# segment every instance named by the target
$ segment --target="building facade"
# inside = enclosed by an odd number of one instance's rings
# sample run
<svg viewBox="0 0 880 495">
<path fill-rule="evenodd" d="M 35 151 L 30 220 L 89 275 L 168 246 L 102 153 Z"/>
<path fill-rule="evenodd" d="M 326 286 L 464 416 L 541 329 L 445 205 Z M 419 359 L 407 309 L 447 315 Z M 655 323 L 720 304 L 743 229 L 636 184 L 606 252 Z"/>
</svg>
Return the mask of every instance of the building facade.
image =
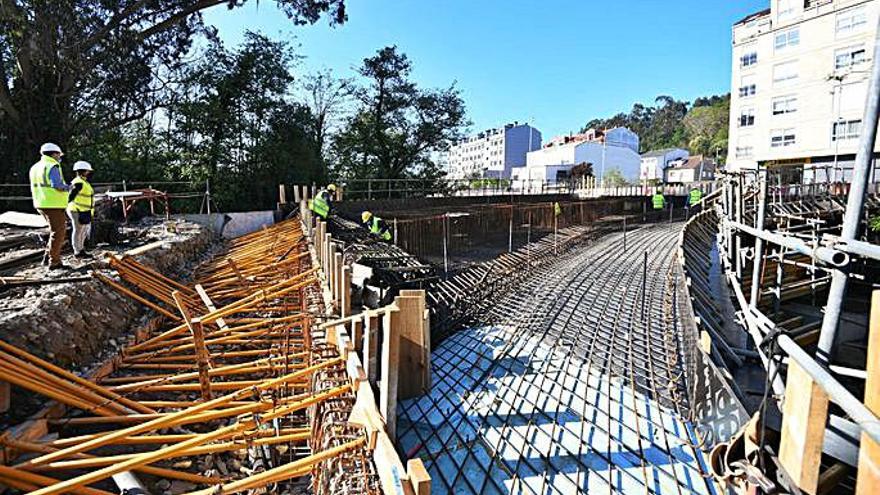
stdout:
<svg viewBox="0 0 880 495">
<path fill-rule="evenodd" d="M 733 56 L 728 169 L 753 168 L 760 164 L 791 168 L 793 179 L 801 179 L 806 183 L 849 179 L 860 134 L 873 56 L 880 0 L 771 0 L 770 8 L 747 17 L 733 26 Z"/>
<path fill-rule="evenodd" d="M 665 169 L 666 184 L 687 184 L 704 181 L 710 181 L 714 180 L 716 164 L 713 160 L 700 155 L 689 157 L 671 162 L 669 167 Z"/>
<path fill-rule="evenodd" d="M 526 124 L 512 123 L 499 128 L 490 129 L 464 139 L 449 150 L 444 157 L 449 177 L 453 179 L 486 178 L 506 179 L 511 177 L 512 169 L 526 166 L 526 153 L 541 148 L 542 138 L 540 131 Z"/>
<path fill-rule="evenodd" d="M 543 182 L 553 184 L 567 181 L 574 167 L 580 165 L 588 165 L 592 167 L 593 175 L 601 180 L 607 172 L 617 169 L 626 180 L 634 182 L 638 180 L 640 168 L 639 145 L 639 136 L 623 127 L 606 130 L 589 130 L 585 133 L 555 138 L 539 150 L 528 153 L 526 167 L 514 170 L 513 179 L 523 182 Z"/>
<path fill-rule="evenodd" d="M 645 182 L 651 181 L 666 182 L 666 171 L 669 167 L 671 163 L 677 160 L 685 160 L 690 156 L 688 151 L 680 148 L 666 148 L 668 149 L 655 150 L 641 155 L 640 172 L 640 181 Z"/>
</svg>

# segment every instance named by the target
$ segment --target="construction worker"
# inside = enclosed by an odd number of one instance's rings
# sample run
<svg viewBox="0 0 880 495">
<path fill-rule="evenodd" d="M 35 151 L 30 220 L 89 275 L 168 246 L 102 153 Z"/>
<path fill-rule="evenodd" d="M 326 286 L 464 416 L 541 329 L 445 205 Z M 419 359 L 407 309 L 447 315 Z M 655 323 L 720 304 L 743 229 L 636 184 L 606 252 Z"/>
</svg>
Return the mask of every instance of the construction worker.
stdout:
<svg viewBox="0 0 880 495">
<path fill-rule="evenodd" d="M 393 237 L 387 222 L 380 218 L 375 216 L 369 211 L 363 211 L 361 216 L 362 220 L 362 225 L 369 230 L 371 234 L 385 241 L 391 241 Z"/>
<path fill-rule="evenodd" d="M 652 206 L 655 211 L 659 211 L 664 209 L 666 205 L 666 201 L 661 188 L 657 188 L 655 193 L 652 197 Z"/>
<path fill-rule="evenodd" d="M 337 189 L 334 184 L 330 184 L 325 188 L 320 190 L 317 194 L 309 203 L 309 209 L 321 218 L 325 220 L 328 218 L 333 208 L 333 198 L 334 197 Z"/>
<path fill-rule="evenodd" d="M 41 159 L 30 168 L 29 175 L 33 204 L 36 210 L 41 214 L 48 224 L 50 232 L 43 260 L 43 265 L 48 265 L 50 270 L 69 268 L 61 262 L 61 252 L 66 236 L 66 216 L 65 211 L 67 207 L 69 186 L 65 183 L 61 169 L 62 149 L 54 143 L 45 143 L 40 148 Z"/>
<path fill-rule="evenodd" d="M 85 241 L 89 236 L 94 213 L 94 189 L 88 180 L 93 172 L 92 166 L 87 161 L 78 161 L 73 165 L 73 170 L 77 175 L 71 182 L 71 189 L 68 196 L 67 212 L 72 224 L 72 245 L 75 257 L 81 259 L 92 257 L 85 249 Z"/>
<path fill-rule="evenodd" d="M 689 210 L 693 213 L 698 207 L 702 199 L 702 191 L 698 187 L 694 186 L 689 192 L 688 199 L 688 204 Z"/>
</svg>

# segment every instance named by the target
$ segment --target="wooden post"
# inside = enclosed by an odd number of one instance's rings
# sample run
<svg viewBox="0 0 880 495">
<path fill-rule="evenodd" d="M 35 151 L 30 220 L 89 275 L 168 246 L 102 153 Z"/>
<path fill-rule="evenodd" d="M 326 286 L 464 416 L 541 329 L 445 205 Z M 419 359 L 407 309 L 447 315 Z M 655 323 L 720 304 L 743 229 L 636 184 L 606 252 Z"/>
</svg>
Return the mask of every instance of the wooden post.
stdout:
<svg viewBox="0 0 880 495">
<path fill-rule="evenodd" d="M 323 265 L 324 272 L 329 290 L 331 295 L 331 303 L 334 309 L 337 305 L 336 298 L 336 292 L 335 288 L 336 280 L 336 271 L 335 267 L 337 246 L 331 243 L 327 252 L 327 261 L 325 265 Z"/>
<path fill-rule="evenodd" d="M 795 361 L 791 360 L 789 364 L 783 409 L 783 416 L 779 459 L 789 476 L 800 489 L 810 494 L 817 494 L 820 464 L 828 407 L 828 396 Z"/>
<path fill-rule="evenodd" d="M 4 381 L 0 381 L 0 413 L 4 413 L 10 410 L 11 403 L 11 386 L 9 382 Z"/>
<path fill-rule="evenodd" d="M 880 290 L 873 291 L 868 339 L 865 393 L 864 405 L 876 416 L 880 416 Z M 872 495 L 880 493 L 880 444 L 876 443 L 866 434 L 862 432 L 856 488 L 856 495 Z"/>
<path fill-rule="evenodd" d="M 410 359 L 414 360 L 414 368 L 401 371 L 405 374 L 412 373 L 412 379 L 419 381 L 414 392 L 416 397 L 431 390 L 431 354 L 430 331 L 430 314 L 426 306 L 426 294 L 424 290 L 402 290 L 399 295 L 415 298 L 417 304 L 412 316 L 413 325 L 402 333 L 402 360 Z M 407 345 L 407 339 L 411 342 L 413 349 L 412 356 L 408 356 L 404 353 L 404 349 Z"/>
<path fill-rule="evenodd" d="M 203 326 L 200 318 L 191 318 L 183 299 L 179 291 L 173 291 L 172 296 L 187 326 L 192 334 L 199 378 L 200 387 L 202 399 L 206 401 L 211 400 L 210 379 L 209 371 L 211 366 L 210 361 L 210 355 L 205 343 L 204 332 Z"/>
<path fill-rule="evenodd" d="M 197 293 L 210 313 L 218 310 L 205 290 L 199 283 L 194 286 Z M 222 318 L 217 318 L 216 323 L 220 329 L 227 330 L 228 326 Z M 240 272 L 232 259 L 228 260 L 240 280 L 242 279 Z"/>
<path fill-rule="evenodd" d="M 294 185 L 294 198 L 297 204 L 299 204 L 304 198 L 302 197 L 301 190 L 301 186 L 299 185 Z"/>
<path fill-rule="evenodd" d="M 342 317 L 346 317 L 352 315 L 351 302 L 351 293 L 352 275 L 350 266 L 344 266 L 343 268 L 341 290 L 341 306 L 340 313 Z"/>
<path fill-rule="evenodd" d="M 383 319 L 383 336 L 381 362 L 380 398 L 379 403 L 381 413 L 386 423 L 386 431 L 393 441 L 396 437 L 396 413 L 398 396 L 400 355 L 400 331 L 402 327 L 403 316 L 398 308 L 386 312 Z"/>
<path fill-rule="evenodd" d="M 364 340 L 364 365 L 367 377 L 372 384 L 376 384 L 379 378 L 379 362 L 378 358 L 379 352 L 378 346 L 379 336 L 379 315 L 368 311 L 364 320 L 365 325 Z"/>
<path fill-rule="evenodd" d="M 343 300 L 342 289 L 343 285 L 344 259 L 342 253 L 337 252 L 335 253 L 334 268 L 334 302 L 337 310 L 340 316 L 346 316 L 342 309 Z"/>
<path fill-rule="evenodd" d="M 282 204 L 287 204 L 286 188 L 284 184 L 279 184 L 279 203 Z"/>
<path fill-rule="evenodd" d="M 415 495 L 431 495 L 431 478 L 426 469 L 421 459 L 416 458 L 407 461 L 407 474 Z"/>
<path fill-rule="evenodd" d="M 351 330 L 354 347 L 356 352 L 362 352 L 364 348 L 364 321 L 360 319 L 352 320 Z"/>
</svg>

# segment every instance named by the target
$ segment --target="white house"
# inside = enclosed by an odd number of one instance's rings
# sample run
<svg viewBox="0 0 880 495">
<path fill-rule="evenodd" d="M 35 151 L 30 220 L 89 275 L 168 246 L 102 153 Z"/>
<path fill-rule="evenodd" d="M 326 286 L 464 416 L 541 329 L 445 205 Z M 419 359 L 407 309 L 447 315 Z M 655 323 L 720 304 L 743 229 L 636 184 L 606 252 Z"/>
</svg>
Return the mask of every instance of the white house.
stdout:
<svg viewBox="0 0 880 495">
<path fill-rule="evenodd" d="M 601 180 L 606 173 L 614 169 L 618 170 L 627 181 L 638 182 L 640 170 L 640 158 L 638 153 L 639 137 L 627 128 L 615 128 L 607 130 L 589 130 L 582 134 L 556 137 L 539 150 L 527 154 L 527 166 L 522 169 L 514 169 L 513 179 L 521 181 L 556 183 L 567 180 L 573 167 L 582 164 L 588 164 L 592 166 L 594 176 Z"/>
<path fill-rule="evenodd" d="M 451 179 L 482 178 L 510 178 L 512 169 L 526 166 L 526 153 L 540 148 L 542 139 L 540 131 L 528 125 L 515 122 L 499 128 L 489 129 L 464 139 L 450 148 L 443 158 L 448 175 Z"/>
<path fill-rule="evenodd" d="M 702 181 L 709 181 L 714 180 L 716 165 L 712 159 L 705 158 L 701 154 L 684 159 L 678 160 L 671 162 L 669 167 L 665 170 L 666 176 L 666 183 L 673 184 L 687 184 Z"/>
<path fill-rule="evenodd" d="M 689 151 L 679 148 L 667 148 L 648 152 L 642 155 L 640 161 L 640 180 L 645 181 L 658 180 L 656 181 L 666 182 L 666 176 L 665 172 L 669 167 L 672 162 L 679 160 L 686 160 L 689 156 Z"/>
</svg>

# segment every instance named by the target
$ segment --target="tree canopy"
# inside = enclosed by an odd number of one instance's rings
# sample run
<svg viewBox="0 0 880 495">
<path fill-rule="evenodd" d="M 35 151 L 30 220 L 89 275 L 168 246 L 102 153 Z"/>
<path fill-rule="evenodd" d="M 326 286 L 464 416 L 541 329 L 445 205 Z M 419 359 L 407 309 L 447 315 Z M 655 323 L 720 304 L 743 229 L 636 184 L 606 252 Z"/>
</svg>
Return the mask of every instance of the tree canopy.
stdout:
<svg viewBox="0 0 880 495">
<path fill-rule="evenodd" d="M 730 99 L 729 94 L 696 98 L 693 103 L 677 100 L 669 96 L 658 96 L 652 107 L 636 102 L 629 113 L 621 113 L 606 119 L 594 119 L 586 123 L 582 131 L 591 128 L 608 128 L 621 126 L 629 128 L 640 136 L 641 152 L 674 147 L 690 149 L 691 153 L 718 156 L 721 160 L 726 157 Z"/>
</svg>

